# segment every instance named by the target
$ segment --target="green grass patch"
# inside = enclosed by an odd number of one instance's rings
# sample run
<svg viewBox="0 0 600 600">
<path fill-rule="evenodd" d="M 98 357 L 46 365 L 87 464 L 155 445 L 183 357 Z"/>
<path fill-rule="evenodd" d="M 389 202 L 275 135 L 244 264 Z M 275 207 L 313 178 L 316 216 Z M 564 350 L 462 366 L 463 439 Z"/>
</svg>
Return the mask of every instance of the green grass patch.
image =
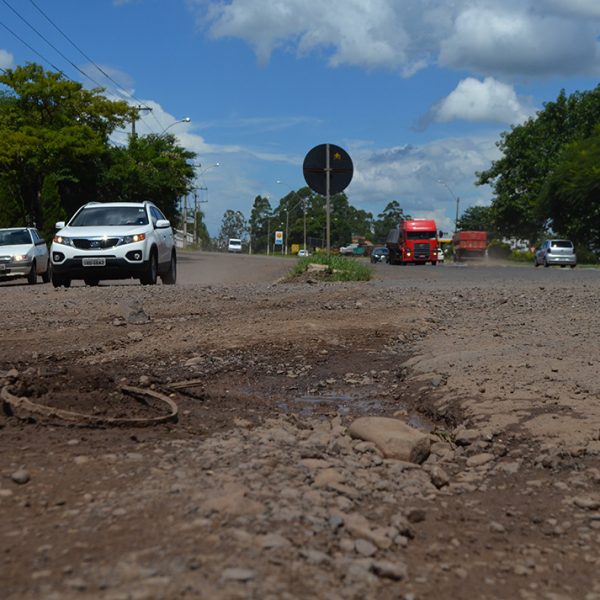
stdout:
<svg viewBox="0 0 600 600">
<path fill-rule="evenodd" d="M 317 255 L 313 256 L 300 258 L 294 267 L 290 272 L 287 279 L 291 281 L 297 280 L 309 276 L 319 280 L 336 282 L 345 281 L 370 281 L 372 274 L 372 269 L 361 261 L 354 258 L 349 258 L 338 256 Z M 310 264 L 321 265 L 327 268 L 321 270 L 311 270 Z"/>
</svg>

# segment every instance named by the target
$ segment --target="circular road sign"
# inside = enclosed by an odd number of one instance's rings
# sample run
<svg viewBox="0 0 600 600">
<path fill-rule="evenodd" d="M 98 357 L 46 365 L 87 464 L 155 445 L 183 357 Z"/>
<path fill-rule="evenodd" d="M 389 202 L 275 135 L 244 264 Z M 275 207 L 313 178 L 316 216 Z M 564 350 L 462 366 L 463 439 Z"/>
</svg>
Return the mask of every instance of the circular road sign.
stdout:
<svg viewBox="0 0 600 600">
<path fill-rule="evenodd" d="M 304 178 L 309 187 L 314 191 L 322 195 L 327 193 L 327 168 L 329 165 L 330 181 L 330 194 L 336 194 L 343 191 L 351 182 L 353 174 L 353 164 L 349 155 L 345 150 L 338 146 L 333 144 L 321 144 L 311 149 L 307 154 L 304 160 L 303 167 Z"/>
</svg>

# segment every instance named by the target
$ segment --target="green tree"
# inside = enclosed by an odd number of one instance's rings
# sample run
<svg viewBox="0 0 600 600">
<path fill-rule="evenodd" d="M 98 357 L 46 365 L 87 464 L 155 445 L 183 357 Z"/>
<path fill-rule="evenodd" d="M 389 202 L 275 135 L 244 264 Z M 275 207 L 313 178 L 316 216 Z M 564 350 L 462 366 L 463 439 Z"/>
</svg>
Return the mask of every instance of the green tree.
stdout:
<svg viewBox="0 0 600 600">
<path fill-rule="evenodd" d="M 491 233 L 495 231 L 494 213 L 492 207 L 478 206 L 473 206 L 466 209 L 458 219 L 457 226 L 459 230 L 484 231 Z"/>
<path fill-rule="evenodd" d="M 547 180 L 541 194 L 539 208 L 540 214 L 547 219 L 546 224 L 557 235 L 568 237 L 577 245 L 586 248 L 600 249 L 600 126 L 598 126 L 592 135 L 585 139 L 576 141 L 566 146 L 561 154 L 554 170 Z"/>
<path fill-rule="evenodd" d="M 50 219 L 61 211 L 57 205 L 56 191 L 61 195 L 58 203 L 67 213 L 70 207 L 64 204 L 63 184 L 72 189 L 85 180 L 90 184 L 88 189 L 93 189 L 107 152 L 109 136 L 117 126 L 123 126 L 131 117 L 132 109 L 127 103 L 111 101 L 101 95 L 101 89 L 85 90 L 81 84 L 65 79 L 62 74 L 46 71 L 38 64 L 6 70 L 0 74 L 0 84 L 6 88 L 0 102 L 0 198 L 8 204 L 0 206 L 19 219 L 14 224 L 36 224 L 46 235 L 51 228 Z M 96 198 L 76 193 L 78 203 Z M 45 205 L 50 208 L 49 218 L 44 214 Z M 44 202 L 43 191 L 50 196 Z"/>
<path fill-rule="evenodd" d="M 219 235 L 219 239 L 221 246 L 225 246 L 229 238 L 244 239 L 247 230 L 247 226 L 245 218 L 241 211 L 236 211 L 229 209 L 227 209 L 224 214 Z"/>
<path fill-rule="evenodd" d="M 387 204 L 383 211 L 377 217 L 373 225 L 373 229 L 374 241 L 378 243 L 384 243 L 390 230 L 396 228 L 401 221 L 408 220 L 412 218 L 410 215 L 405 215 L 398 201 L 394 200 Z"/>
<path fill-rule="evenodd" d="M 176 219 L 178 200 L 191 191 L 195 174 L 193 165 L 188 162 L 195 158 L 196 154 L 177 145 L 175 135 L 151 135 L 144 136 L 131 136 L 127 147 L 114 147 L 109 150 L 110 166 L 106 169 L 101 182 L 100 199 L 104 201 L 138 201 L 149 200 L 155 203 L 171 221 Z"/>
<path fill-rule="evenodd" d="M 259 252 L 267 249 L 269 229 L 269 221 L 272 211 L 269 199 L 259 195 L 255 197 L 248 224 L 251 248 L 253 252 Z"/>
<path fill-rule="evenodd" d="M 591 134 L 596 124 L 600 122 L 600 86 L 591 91 L 579 92 L 567 96 L 563 90 L 554 102 L 545 103 L 543 109 L 522 125 L 514 126 L 511 131 L 502 133 L 497 145 L 503 156 L 492 164 L 490 169 L 477 174 L 477 184 L 490 184 L 494 191 L 493 206 L 496 224 L 503 235 L 535 240 L 543 230 L 546 217 L 539 210 L 540 195 L 548 177 L 555 167 L 564 146 L 571 142 L 583 139 Z"/>
</svg>

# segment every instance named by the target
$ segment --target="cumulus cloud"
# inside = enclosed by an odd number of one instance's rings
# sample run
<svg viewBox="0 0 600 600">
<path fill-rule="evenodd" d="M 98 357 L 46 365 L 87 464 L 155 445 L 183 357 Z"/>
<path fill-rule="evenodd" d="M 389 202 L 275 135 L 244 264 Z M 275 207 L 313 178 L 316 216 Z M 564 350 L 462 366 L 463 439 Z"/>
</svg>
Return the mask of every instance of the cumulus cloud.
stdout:
<svg viewBox="0 0 600 600">
<path fill-rule="evenodd" d="M 584 17 L 589 18 L 600 18 L 600 3 L 596 0 L 542 0 L 541 5 L 542 10 L 570 16 Z"/>
<path fill-rule="evenodd" d="M 355 175 L 347 191 L 354 205 L 377 214 L 390 200 L 398 200 L 405 212 L 419 218 L 437 218 L 439 229 L 453 230 L 453 221 L 444 215 L 444 211 L 452 216 L 457 196 L 460 197 L 461 211 L 470 206 L 489 202 L 492 193 L 487 186 L 478 187 L 474 186 L 475 172 L 489 168 L 490 162 L 499 158 L 499 152 L 495 144 L 497 136 L 490 136 L 438 139 L 423 145 L 408 145 L 370 151 L 365 148 L 354 149 L 350 145 L 349 150 L 354 159 Z M 441 180 L 449 187 L 442 185 Z"/>
<path fill-rule="evenodd" d="M 441 44 L 440 63 L 457 68 L 466 68 L 482 73 L 494 73 L 518 75 L 543 76 L 555 74 L 570 75 L 574 72 L 589 72 L 597 69 L 598 43 L 596 39 L 598 25 L 584 20 L 569 19 L 555 15 L 540 15 L 525 9 L 517 10 L 513 7 L 506 7 L 475 5 L 464 10 L 457 16 L 452 34 Z"/>
<path fill-rule="evenodd" d="M 320 4 L 318 8 L 304 0 L 285 0 L 275 3 L 270 0 L 234 0 L 216 5 L 207 5 L 206 0 L 190 0 L 189 4 L 196 8 L 201 22 L 209 24 L 210 32 L 215 38 L 232 37 L 245 40 L 253 47 L 259 60 L 263 62 L 268 61 L 273 51 L 281 49 L 304 55 L 313 52 L 326 53 L 330 66 L 351 65 L 369 68 L 399 68 L 411 75 L 427 63 L 428 45 L 423 46 L 424 52 L 419 51 L 411 32 L 413 21 L 421 19 L 422 0 L 404 0 L 405 11 L 392 0 L 333 0 Z M 424 29 L 419 36 L 426 37 L 430 34 Z"/>
<path fill-rule="evenodd" d="M 6 69 L 11 68 L 14 64 L 14 56 L 9 52 L 0 48 L 0 68 Z"/>
<path fill-rule="evenodd" d="M 427 66 L 438 63 L 460 69 L 471 69 L 484 75 L 536 76 L 587 74 L 598 72 L 600 20 L 600 3 L 594 0 L 456 0 L 452 3 L 442 0 L 335 0 L 320 4 L 318 9 L 303 0 L 230 0 L 214 3 L 203 0 L 187 0 L 199 21 L 216 38 L 238 38 L 250 44 L 261 62 L 267 62 L 274 50 L 291 51 L 301 56 L 310 53 L 324 56 L 331 66 L 349 65 L 364 68 L 392 68 L 409 77 Z"/>
<path fill-rule="evenodd" d="M 534 114 L 534 110 L 529 102 L 520 100 L 511 86 L 489 77 L 481 81 L 474 78 L 467 78 L 461 81 L 452 93 L 442 100 L 432 111 L 434 120 L 441 122 L 448 122 L 456 119 L 477 122 L 495 122 L 507 124 L 519 124 Z"/>
</svg>

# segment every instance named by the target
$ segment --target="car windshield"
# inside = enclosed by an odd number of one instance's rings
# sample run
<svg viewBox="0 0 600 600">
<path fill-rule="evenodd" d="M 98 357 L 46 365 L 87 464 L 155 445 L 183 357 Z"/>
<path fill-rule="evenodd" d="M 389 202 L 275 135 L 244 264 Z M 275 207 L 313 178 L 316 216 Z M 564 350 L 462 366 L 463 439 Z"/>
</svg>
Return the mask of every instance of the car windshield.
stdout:
<svg viewBox="0 0 600 600">
<path fill-rule="evenodd" d="M 144 207 L 132 206 L 90 206 L 82 209 L 68 225 L 74 227 L 99 226 L 116 226 L 139 225 L 148 225 L 147 213 Z"/>
<path fill-rule="evenodd" d="M 31 244 L 32 243 L 30 233 L 24 229 L 25 230 L 0 231 L 0 246 Z"/>
</svg>

